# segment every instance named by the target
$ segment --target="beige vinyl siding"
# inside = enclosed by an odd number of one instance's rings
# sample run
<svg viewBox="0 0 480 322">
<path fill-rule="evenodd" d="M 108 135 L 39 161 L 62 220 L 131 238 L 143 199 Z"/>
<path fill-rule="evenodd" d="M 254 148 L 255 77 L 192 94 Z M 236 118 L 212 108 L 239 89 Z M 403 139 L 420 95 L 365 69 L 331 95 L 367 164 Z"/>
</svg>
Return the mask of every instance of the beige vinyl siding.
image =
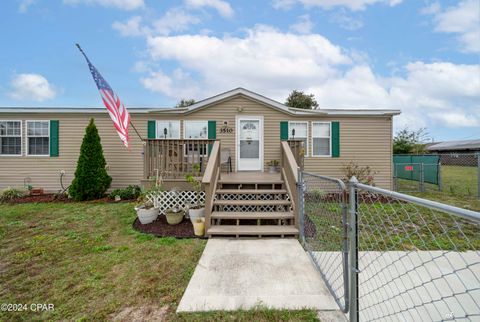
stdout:
<svg viewBox="0 0 480 322">
<path fill-rule="evenodd" d="M 93 117 L 99 132 L 109 172 L 113 179 L 111 188 L 123 187 L 130 184 L 138 184 L 143 175 L 143 167 L 142 144 L 131 127 L 130 131 L 132 143 L 132 147 L 129 152 L 122 144 L 113 126 L 112 122 L 107 114 L 94 114 L 50 113 L 36 113 L 28 114 L 20 113 L 10 114 L 0 113 L 0 119 L 10 119 L 14 117 L 22 121 L 23 130 L 22 149 L 23 156 L 19 157 L 0 156 L 0 189 L 10 186 L 19 187 L 24 186 L 24 178 L 30 178 L 31 186 L 44 188 L 47 192 L 55 192 L 61 189 L 59 178 L 61 170 L 65 170 L 66 174 L 64 182 L 68 186 L 73 178 L 85 129 L 91 117 Z M 59 120 L 59 157 L 39 156 L 26 156 L 26 120 Z M 146 123 L 146 119 L 141 115 L 141 122 L 135 113 L 132 117 L 135 123 Z M 141 133 L 146 136 L 146 124 L 138 128 Z"/>
<path fill-rule="evenodd" d="M 94 118 L 100 134 L 109 172 L 113 179 L 112 188 L 124 187 L 130 184 L 139 184 L 143 176 L 143 144 L 130 127 L 131 151 L 127 150 L 122 144 L 107 113 L 97 114 L 51 113 L 0 113 L 0 120 L 22 120 L 23 132 L 23 157 L 0 156 L 0 189 L 9 186 L 23 186 L 24 178 L 29 177 L 34 187 L 42 187 L 49 191 L 58 191 L 60 187 L 59 178 L 61 169 L 66 171 L 65 184 L 68 185 L 73 178 L 84 132 L 90 118 Z M 249 116 L 264 116 L 264 168 L 267 169 L 266 163 L 273 159 L 280 160 L 280 121 L 291 121 L 296 120 L 309 121 L 308 128 L 309 137 L 308 142 L 310 155 L 312 150 L 311 132 L 311 121 L 340 121 L 340 158 L 306 156 L 305 171 L 342 178 L 341 166 L 352 160 L 363 166 L 369 165 L 376 171 L 375 182 L 380 187 L 391 188 L 391 175 L 392 149 L 391 145 L 392 129 L 391 117 L 343 117 L 327 118 L 319 116 L 298 117 L 290 115 L 243 96 L 238 96 L 185 115 L 162 114 L 153 112 L 149 114 L 137 114 L 131 109 L 132 121 L 143 137 L 147 138 L 147 120 L 216 120 L 217 130 L 217 139 L 221 141 L 222 147 L 230 147 L 234 170 L 236 161 L 236 115 Z M 25 120 L 59 120 L 59 157 L 45 157 L 25 156 Z M 223 134 L 219 131 L 224 121 L 228 121 L 228 126 L 234 129 L 233 133 Z M 184 123 L 180 122 L 180 132 L 183 139 Z M 242 112 L 237 111 L 241 108 Z"/>
</svg>

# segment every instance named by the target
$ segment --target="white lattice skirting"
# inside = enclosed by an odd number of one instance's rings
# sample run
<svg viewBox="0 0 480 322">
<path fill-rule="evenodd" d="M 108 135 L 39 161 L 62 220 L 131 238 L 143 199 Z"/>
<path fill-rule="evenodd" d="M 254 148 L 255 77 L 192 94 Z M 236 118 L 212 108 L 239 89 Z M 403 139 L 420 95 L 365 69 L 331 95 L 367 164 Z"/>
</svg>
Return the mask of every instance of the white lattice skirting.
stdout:
<svg viewBox="0 0 480 322">
<path fill-rule="evenodd" d="M 195 191 L 165 191 L 161 192 L 152 193 L 146 198 L 153 203 L 155 208 L 158 208 L 161 214 L 165 214 L 166 210 L 177 206 L 184 209 L 187 203 L 193 204 L 197 204 L 197 195 Z M 205 193 L 202 191 L 199 196 L 199 202 L 204 205 L 205 202 Z"/>
</svg>

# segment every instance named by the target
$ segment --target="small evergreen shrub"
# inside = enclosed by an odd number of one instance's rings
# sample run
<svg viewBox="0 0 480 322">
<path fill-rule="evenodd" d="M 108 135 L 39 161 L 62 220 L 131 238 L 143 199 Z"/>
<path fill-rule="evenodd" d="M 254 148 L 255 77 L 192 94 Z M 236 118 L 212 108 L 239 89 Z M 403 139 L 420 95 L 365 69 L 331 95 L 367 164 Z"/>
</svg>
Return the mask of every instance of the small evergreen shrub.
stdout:
<svg viewBox="0 0 480 322">
<path fill-rule="evenodd" d="M 109 196 L 110 199 L 115 199 L 116 196 L 118 196 L 123 200 L 132 200 L 136 199 L 140 196 L 141 192 L 141 188 L 137 185 L 129 185 L 128 187 L 121 189 L 116 189 L 111 192 Z"/>
<path fill-rule="evenodd" d="M 106 191 L 110 186 L 112 179 L 108 174 L 106 170 L 106 162 L 103 153 L 100 136 L 94 122 L 93 117 L 86 128 L 85 135 L 81 146 L 80 155 L 77 163 L 77 167 L 75 172 L 75 176 L 69 189 L 69 194 L 73 199 L 78 201 L 99 199 L 103 197 Z"/>
</svg>

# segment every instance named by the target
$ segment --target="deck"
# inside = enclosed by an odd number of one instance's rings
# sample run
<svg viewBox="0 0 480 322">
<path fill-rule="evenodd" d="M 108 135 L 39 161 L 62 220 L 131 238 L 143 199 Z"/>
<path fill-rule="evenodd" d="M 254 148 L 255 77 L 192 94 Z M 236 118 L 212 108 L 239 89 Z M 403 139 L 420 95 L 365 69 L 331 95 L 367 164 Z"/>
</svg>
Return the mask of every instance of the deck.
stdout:
<svg viewBox="0 0 480 322">
<path fill-rule="evenodd" d="M 270 173 L 255 171 L 240 171 L 242 172 L 223 173 L 223 171 L 220 175 L 220 182 L 239 183 L 254 183 L 275 182 L 281 182 L 281 173 L 273 173 L 275 174 Z"/>
</svg>

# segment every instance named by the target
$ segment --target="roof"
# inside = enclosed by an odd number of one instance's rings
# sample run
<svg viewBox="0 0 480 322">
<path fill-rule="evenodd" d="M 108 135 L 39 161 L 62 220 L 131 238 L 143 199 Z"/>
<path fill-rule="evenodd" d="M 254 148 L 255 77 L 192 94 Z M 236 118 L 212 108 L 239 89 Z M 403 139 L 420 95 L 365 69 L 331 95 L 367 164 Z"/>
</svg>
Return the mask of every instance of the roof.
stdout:
<svg viewBox="0 0 480 322">
<path fill-rule="evenodd" d="M 480 139 L 476 139 L 472 140 L 467 140 L 449 141 L 441 142 L 427 147 L 427 150 L 432 151 L 453 150 L 480 150 Z"/>
<path fill-rule="evenodd" d="M 190 106 L 183 108 L 162 108 L 158 107 L 142 108 L 129 107 L 130 113 L 145 114 L 153 113 L 170 114 L 189 114 L 217 103 L 238 96 L 243 96 L 251 99 L 275 109 L 290 115 L 347 116 L 392 116 L 400 114 L 400 110 L 386 109 L 322 109 L 308 110 L 293 108 L 259 94 L 243 88 L 238 88 L 222 93 L 200 101 Z M 88 108 L 60 107 L 0 107 L 0 113 L 107 113 L 104 107 Z"/>
</svg>

